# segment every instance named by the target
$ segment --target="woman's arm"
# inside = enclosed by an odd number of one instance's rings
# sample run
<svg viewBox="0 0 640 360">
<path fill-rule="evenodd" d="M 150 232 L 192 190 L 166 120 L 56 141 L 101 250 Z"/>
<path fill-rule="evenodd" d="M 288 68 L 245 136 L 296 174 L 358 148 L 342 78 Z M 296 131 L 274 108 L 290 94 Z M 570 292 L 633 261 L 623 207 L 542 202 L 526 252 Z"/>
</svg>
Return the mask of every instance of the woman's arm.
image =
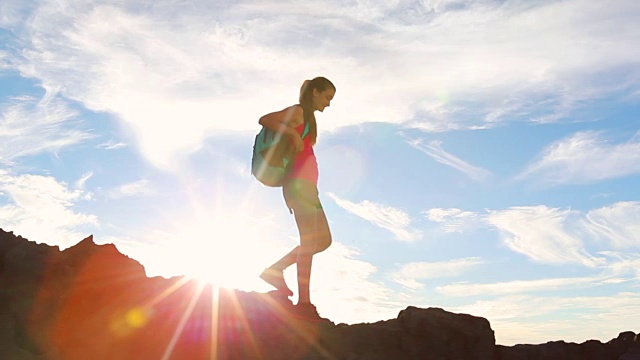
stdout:
<svg viewBox="0 0 640 360">
<path fill-rule="evenodd" d="M 299 151 L 302 150 L 303 145 L 301 137 L 294 128 L 303 122 L 303 109 L 299 106 L 295 105 L 279 111 L 267 114 L 263 116 L 259 119 L 259 124 L 271 130 L 275 131 L 284 135 L 291 139 L 295 146 Z"/>
</svg>

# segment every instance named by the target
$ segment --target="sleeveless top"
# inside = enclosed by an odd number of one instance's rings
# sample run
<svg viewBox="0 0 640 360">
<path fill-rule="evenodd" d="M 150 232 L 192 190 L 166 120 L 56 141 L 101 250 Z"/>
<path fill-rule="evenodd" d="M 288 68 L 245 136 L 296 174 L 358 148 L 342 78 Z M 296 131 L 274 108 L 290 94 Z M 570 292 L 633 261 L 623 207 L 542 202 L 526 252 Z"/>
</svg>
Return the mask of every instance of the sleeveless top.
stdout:
<svg viewBox="0 0 640 360">
<path fill-rule="evenodd" d="M 293 159 L 293 165 L 287 177 L 291 179 L 300 179 L 308 181 L 317 186 L 318 179 L 319 175 L 317 162 L 311 142 L 310 136 L 306 136 L 302 139 L 304 145 L 303 150 L 297 153 Z M 296 132 L 302 136 L 305 126 L 305 122 L 295 128 Z"/>
</svg>

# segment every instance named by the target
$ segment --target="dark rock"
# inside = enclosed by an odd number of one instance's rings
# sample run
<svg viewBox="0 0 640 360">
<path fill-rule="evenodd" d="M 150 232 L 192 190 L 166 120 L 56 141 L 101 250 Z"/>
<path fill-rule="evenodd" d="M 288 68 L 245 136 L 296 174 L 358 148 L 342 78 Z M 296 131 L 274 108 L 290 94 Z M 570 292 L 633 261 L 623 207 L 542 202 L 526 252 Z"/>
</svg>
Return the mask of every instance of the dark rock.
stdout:
<svg viewBox="0 0 640 360">
<path fill-rule="evenodd" d="M 628 332 L 623 334 L 619 337 L 623 337 L 623 341 L 631 342 L 630 346 L 626 350 L 626 352 L 617 360 L 640 360 L 640 334 L 635 334 Z M 632 339 L 631 335 L 634 335 Z"/>
<path fill-rule="evenodd" d="M 616 338 L 604 344 L 596 340 L 590 340 L 580 344 L 557 341 L 535 345 L 523 344 L 510 347 L 502 346 L 497 346 L 497 360 L 607 360 L 636 360 L 630 356 L 635 356 L 634 352 L 636 334 L 631 332 L 626 332 L 621 334 Z M 629 358 L 623 358 L 623 356 L 629 356 Z"/>
<path fill-rule="evenodd" d="M 580 354 L 583 358 L 581 359 L 590 360 L 606 359 L 607 357 L 605 345 L 599 341 L 595 340 L 589 340 L 580 345 Z"/>
<path fill-rule="evenodd" d="M 621 356 L 618 360 L 640 360 L 640 348 L 630 348 L 626 353 Z"/>
<path fill-rule="evenodd" d="M 495 345 L 494 333 L 486 319 L 464 314 L 453 314 L 438 308 L 420 309 L 413 307 L 409 307 L 399 313 L 398 320 L 401 328 L 405 330 L 409 335 L 406 340 L 405 346 L 409 348 L 409 352 L 414 358 L 431 359 L 494 359 Z M 429 358 L 421 357 L 424 354 L 430 354 Z"/>
</svg>

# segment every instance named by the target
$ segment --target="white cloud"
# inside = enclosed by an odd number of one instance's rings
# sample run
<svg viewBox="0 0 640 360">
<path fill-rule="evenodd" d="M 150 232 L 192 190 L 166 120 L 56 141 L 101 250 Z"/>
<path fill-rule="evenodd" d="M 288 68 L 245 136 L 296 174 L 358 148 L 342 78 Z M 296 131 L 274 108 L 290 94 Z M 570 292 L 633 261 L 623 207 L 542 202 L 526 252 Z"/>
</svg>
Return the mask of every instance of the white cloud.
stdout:
<svg viewBox="0 0 640 360">
<path fill-rule="evenodd" d="M 609 251 L 605 251 L 600 253 L 612 260 L 604 267 L 605 272 L 603 273 L 613 276 L 626 276 L 637 281 L 640 281 L 640 252 L 630 253 L 622 253 Z"/>
<path fill-rule="evenodd" d="M 512 207 L 505 210 L 489 210 L 483 214 L 454 209 L 444 209 L 436 208 L 425 211 L 428 219 L 442 225 L 444 232 L 460 232 L 464 230 L 475 230 L 479 227 L 488 224 L 500 231 L 501 239 L 508 248 L 538 262 L 558 264 L 577 264 L 600 269 L 608 276 L 638 276 L 638 272 L 633 270 L 638 263 L 639 252 L 635 251 L 640 247 L 639 227 L 640 209 L 640 202 L 618 202 L 607 206 L 591 210 L 585 213 L 563 209 L 540 206 L 530 206 Z M 596 256 L 586 250 L 587 240 Z"/>
<path fill-rule="evenodd" d="M 359 203 L 354 203 L 340 198 L 334 194 L 327 194 L 341 207 L 349 212 L 354 214 L 372 223 L 393 233 L 398 240 L 410 242 L 418 240 L 422 237 L 422 232 L 411 227 L 412 220 L 408 214 L 403 210 L 379 204 L 366 200 Z"/>
<path fill-rule="evenodd" d="M 153 195 L 155 191 L 150 184 L 149 180 L 145 179 L 123 184 L 113 189 L 108 192 L 109 197 L 115 199 L 119 199 L 127 197 Z"/>
<path fill-rule="evenodd" d="M 359 252 L 339 242 L 334 242 L 328 250 L 314 257 L 314 269 L 312 273 L 313 301 L 317 303 L 320 312 L 334 321 L 348 323 L 371 322 L 396 317 L 398 313 L 405 305 L 393 300 L 393 292 L 371 278 L 378 269 L 372 264 L 358 259 Z"/>
<path fill-rule="evenodd" d="M 6 27 L 13 26 L 19 24 L 22 17 L 22 10 L 24 10 L 25 4 L 21 2 L 17 1 L 3 1 L 0 5 L 0 27 Z"/>
<path fill-rule="evenodd" d="M 436 161 L 440 163 L 451 167 L 462 172 L 470 178 L 476 181 L 482 181 L 491 175 L 490 171 L 474 166 L 447 152 L 441 147 L 442 141 L 432 141 L 427 145 L 423 144 L 421 140 L 409 140 L 409 144 L 415 148 L 425 153 L 431 157 Z"/>
<path fill-rule="evenodd" d="M 640 11 L 634 0 L 620 1 L 615 7 L 602 3 L 576 0 L 523 5 L 519 2 L 418 2 L 297 4 L 248 1 L 231 4 L 196 1 L 187 6 L 172 2 L 145 2 L 129 7 L 119 2 L 70 2 L 42 1 L 35 5 L 25 5 L 19 0 L 6 0 L 0 23 L 11 31 L 24 50 L 19 54 L 11 53 L 10 65 L 25 76 L 34 78 L 95 110 L 114 113 L 133 130 L 142 153 L 157 166 L 172 166 L 176 153 L 194 151 L 208 134 L 221 130 L 255 130 L 258 116 L 297 101 L 297 89 L 302 80 L 322 73 L 335 81 L 339 90 L 324 127 L 329 128 L 372 121 L 409 124 L 430 131 L 484 128 L 515 119 L 529 118 L 538 122 L 557 121 L 584 100 L 598 98 L 613 91 L 624 92 L 637 87 L 639 74 L 615 72 L 637 63 L 639 55 L 632 49 L 639 31 L 623 24 L 634 23 Z"/>
<path fill-rule="evenodd" d="M 127 144 L 122 142 L 116 142 L 112 140 L 107 141 L 107 142 L 99 144 L 97 147 L 102 149 L 109 150 L 114 150 L 123 148 L 127 146 Z"/>
<path fill-rule="evenodd" d="M 636 249 L 640 248 L 640 202 L 619 202 L 612 205 L 589 211 L 586 215 L 584 226 L 601 241 L 605 241 L 615 249 Z"/>
<path fill-rule="evenodd" d="M 54 152 L 89 139 L 94 136 L 89 133 L 77 128 L 77 113 L 56 96 L 55 91 L 50 91 L 40 100 L 27 97 L 17 98 L 6 104 L 0 104 L 0 163 L 10 164 L 20 157 L 38 154 L 42 152 Z"/>
<path fill-rule="evenodd" d="M 478 221 L 482 218 L 476 213 L 453 208 L 447 209 L 437 208 L 433 208 L 426 211 L 425 214 L 430 221 L 441 223 L 444 231 L 448 233 L 457 232 L 463 232 L 465 228 L 474 228 L 478 226 Z"/>
<path fill-rule="evenodd" d="M 93 176 L 93 172 L 88 172 L 84 174 L 83 174 L 81 178 L 76 181 L 75 186 L 78 189 L 84 189 L 87 181 Z"/>
<path fill-rule="evenodd" d="M 79 233 L 80 229 L 93 227 L 98 225 L 98 221 L 95 215 L 73 212 L 73 207 L 75 203 L 85 198 L 86 194 L 81 190 L 70 190 L 65 183 L 56 181 L 53 177 L 36 175 L 13 175 L 0 169 L 0 191 L 4 192 L 9 201 L 0 207 L 0 227 L 12 229 L 15 233 L 38 243 L 46 242 L 51 245 L 58 245 L 65 248 L 73 245 L 88 235 L 87 233 Z"/>
<path fill-rule="evenodd" d="M 390 275 L 392 279 L 410 289 L 418 289 L 423 287 L 423 284 L 417 280 L 447 277 L 455 277 L 459 276 L 473 268 L 483 264 L 483 261 L 479 258 L 463 258 L 461 259 L 454 259 L 449 261 L 439 262 L 413 262 L 402 265 L 398 271 Z"/>
<path fill-rule="evenodd" d="M 563 290 L 581 288 L 588 288 L 602 284 L 604 278 L 598 277 L 585 277 L 583 278 L 561 278 L 551 279 L 523 280 L 485 284 L 463 283 L 457 283 L 441 286 L 436 288 L 437 291 L 447 296 L 460 297 L 487 295 L 521 294 L 525 293 Z"/>
<path fill-rule="evenodd" d="M 505 294 L 499 293 L 500 296 L 490 300 L 479 300 L 469 305 L 455 307 L 455 311 L 467 313 L 488 318 L 492 321 L 501 321 L 517 319 L 521 320 L 548 314 L 559 309 L 560 306 L 558 302 L 551 301 L 547 298 L 541 296 L 537 297 L 532 295 L 518 294 Z"/>
<path fill-rule="evenodd" d="M 532 164 L 515 178 L 519 180 L 532 179 L 550 184 L 585 183 L 591 183 L 640 173 L 640 138 L 636 136 L 628 141 L 620 143 L 612 143 L 604 139 L 601 133 L 595 132 L 578 132 L 547 147 L 542 153 L 539 160 Z"/>
<path fill-rule="evenodd" d="M 4 51 L 0 51 L 0 70 L 5 70 L 10 68 L 10 66 L 7 62 L 7 61 L 9 57 L 8 53 Z"/>
<path fill-rule="evenodd" d="M 424 285 L 423 283 L 417 280 L 410 278 L 406 278 L 394 275 L 392 275 L 391 280 L 401 285 L 410 290 L 416 290 L 421 289 L 425 286 Z"/>
<path fill-rule="evenodd" d="M 493 210 L 485 217 L 485 221 L 500 230 L 503 242 L 512 250 L 526 256 L 535 261 L 546 263 L 554 263 L 558 264 L 575 263 L 590 267 L 595 267 L 603 262 L 603 259 L 597 258 L 587 253 L 584 247 L 580 231 L 572 226 L 578 219 L 578 213 L 544 206 L 531 206 L 527 207 L 513 207 L 506 210 Z"/>
</svg>

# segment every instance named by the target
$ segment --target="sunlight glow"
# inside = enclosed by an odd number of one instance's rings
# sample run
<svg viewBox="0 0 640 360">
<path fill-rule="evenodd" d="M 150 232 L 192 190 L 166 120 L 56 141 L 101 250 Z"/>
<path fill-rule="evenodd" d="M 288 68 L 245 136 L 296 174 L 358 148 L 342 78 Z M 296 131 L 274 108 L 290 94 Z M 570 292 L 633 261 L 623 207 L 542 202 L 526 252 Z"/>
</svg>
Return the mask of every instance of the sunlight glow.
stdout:
<svg viewBox="0 0 640 360">
<path fill-rule="evenodd" d="M 204 212 L 195 218 L 179 217 L 185 220 L 175 223 L 165 232 L 154 234 L 155 267 L 160 267 L 163 273 L 171 276 L 182 275 L 216 286 L 246 290 L 255 288 L 260 282 L 257 276 L 270 259 L 267 255 L 273 252 L 269 241 L 265 240 L 265 233 L 259 222 L 247 215 L 229 214 L 218 211 L 212 214 Z"/>
</svg>

